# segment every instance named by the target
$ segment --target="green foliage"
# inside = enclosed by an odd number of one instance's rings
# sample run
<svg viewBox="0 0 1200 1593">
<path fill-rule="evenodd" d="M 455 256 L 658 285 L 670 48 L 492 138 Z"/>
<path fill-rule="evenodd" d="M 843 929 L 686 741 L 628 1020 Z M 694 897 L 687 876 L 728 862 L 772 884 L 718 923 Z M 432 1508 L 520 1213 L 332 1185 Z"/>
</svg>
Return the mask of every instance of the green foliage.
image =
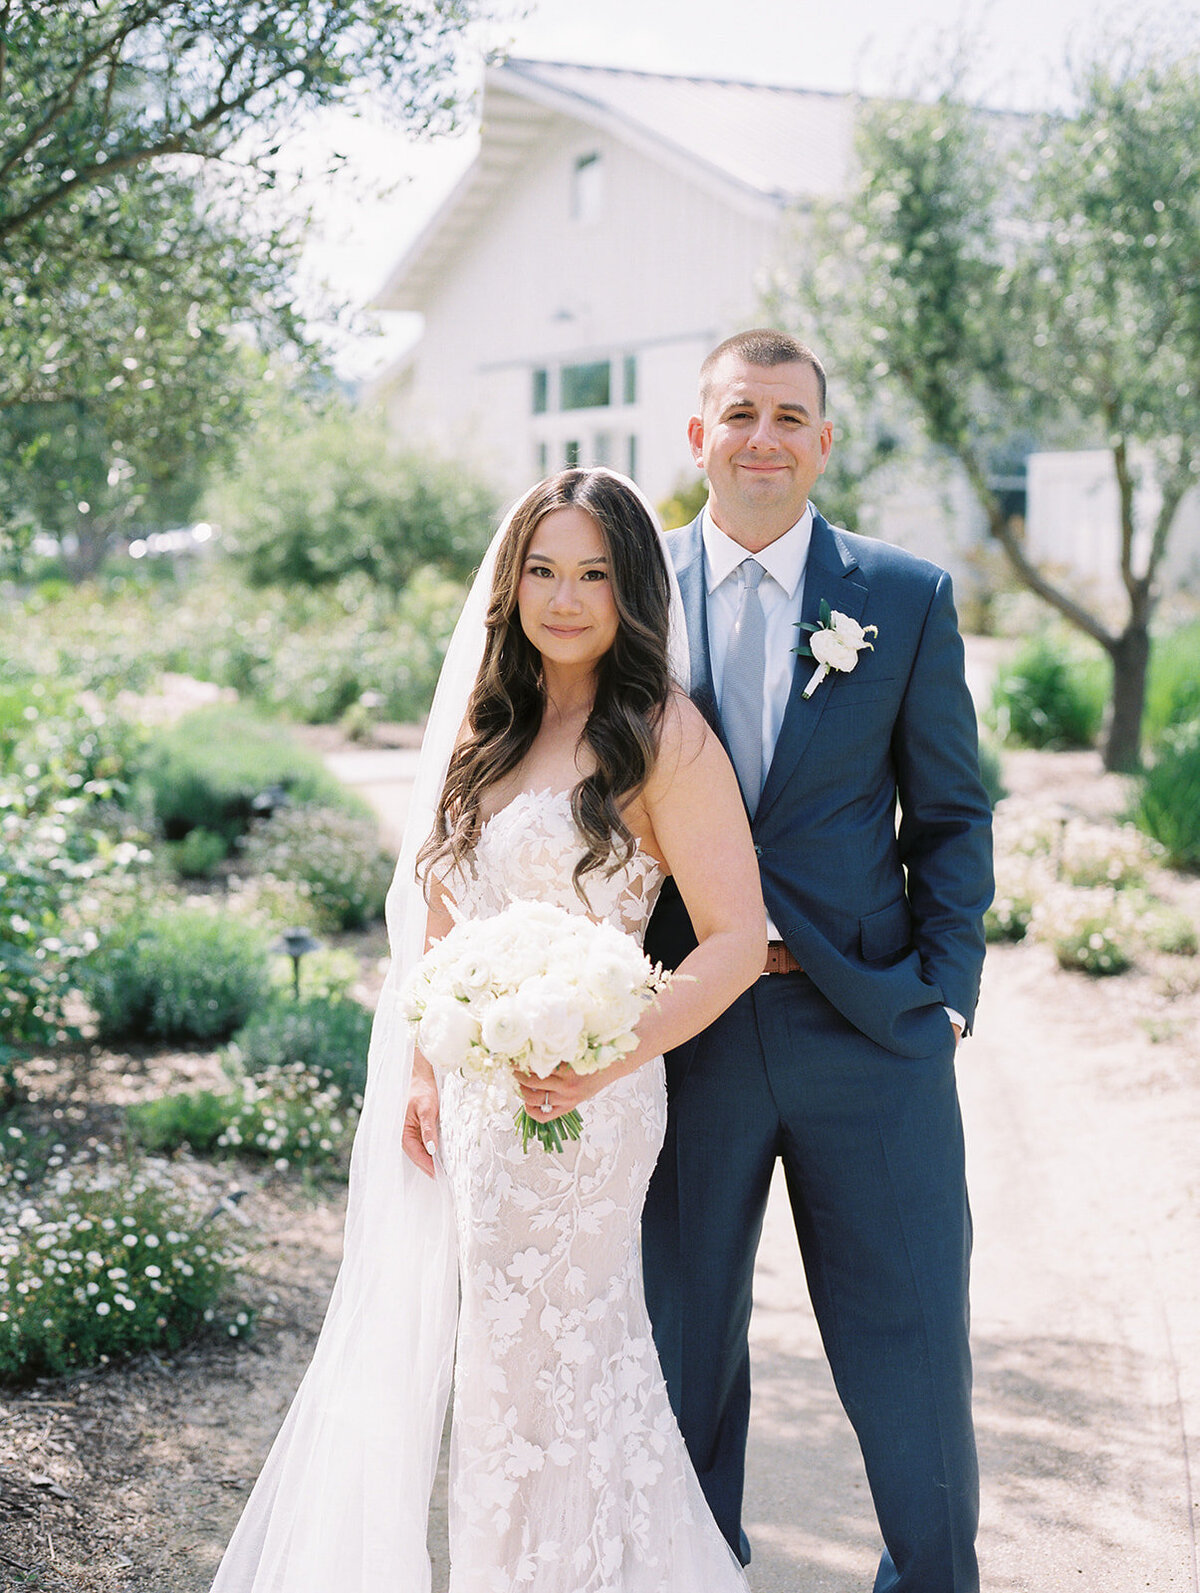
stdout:
<svg viewBox="0 0 1200 1593">
<path fill-rule="evenodd" d="M 1163 847 L 1170 862 L 1181 868 L 1200 870 L 1200 719 L 1191 724 L 1166 733 L 1140 779 L 1140 787 L 1133 816 L 1137 825 Z"/>
<path fill-rule="evenodd" d="M 332 809 L 313 807 L 291 807 L 278 810 L 267 822 L 257 825 L 244 843 L 242 861 L 253 872 L 297 885 L 313 906 L 316 927 L 337 930 L 358 928 L 381 916 L 392 873 L 392 861 L 381 849 L 374 819 L 360 819 Z"/>
<path fill-rule="evenodd" d="M 1064 970 L 1081 972 L 1096 976 L 1120 975 L 1133 965 L 1137 931 L 1136 914 L 1127 897 L 1110 888 L 1080 889 L 1067 885 L 1050 886 L 1036 904 L 1030 931 L 1051 947 L 1059 964 Z"/>
<path fill-rule="evenodd" d="M 981 780 L 987 793 L 990 804 L 993 808 L 1007 794 L 1003 779 L 1003 768 L 1001 754 L 995 745 L 989 740 L 981 740 L 979 746 L 979 764 Z"/>
<path fill-rule="evenodd" d="M 150 1152 L 171 1151 L 185 1145 L 199 1153 L 210 1152 L 229 1121 L 229 1098 L 205 1089 L 195 1092 L 174 1094 L 134 1103 L 127 1109 L 126 1118 L 131 1131 L 139 1143 Z"/>
<path fill-rule="evenodd" d="M 0 916 L 0 1098 L 14 1087 L 10 1069 L 16 1055 L 63 1038 L 70 1030 L 66 1013 L 76 961 L 93 948 L 106 915 L 101 896 L 129 894 L 149 858 L 137 831 L 116 803 L 128 795 L 128 759 L 136 740 L 127 727 L 96 710 L 60 706 L 39 681 L 25 688 L 0 689 Z"/>
<path fill-rule="evenodd" d="M 1087 888 L 1109 888 L 1115 891 L 1133 891 L 1144 885 L 1151 865 L 1157 861 L 1160 851 L 1129 825 L 1111 826 L 1090 826 L 1068 823 L 1062 832 L 1057 850 L 1057 873 L 1059 878 L 1071 885 Z"/>
<path fill-rule="evenodd" d="M 1156 950 L 1174 956 L 1196 956 L 1200 951 L 1200 932 L 1194 919 L 1187 912 L 1161 904 L 1149 911 L 1143 923 L 1143 932 L 1148 943 Z"/>
<path fill-rule="evenodd" d="M 24 680 L 68 677 L 81 687 L 108 697 L 124 689 L 152 690 L 161 671 L 170 670 L 233 688 L 267 712 L 311 722 L 332 722 L 368 692 L 378 718 L 418 720 L 428 708 L 447 640 L 462 603 L 462 587 L 424 569 L 398 598 L 355 579 L 316 592 L 302 588 L 249 590 L 231 565 L 212 561 L 192 577 L 150 585 L 130 574 L 104 583 L 38 593 L 1 616 L 9 665 Z"/>
<path fill-rule="evenodd" d="M 1129 940 L 1107 917 L 1101 908 L 1091 913 L 1080 915 L 1067 930 L 1054 937 L 1052 942 L 1056 960 L 1064 970 L 1081 972 L 1103 977 L 1121 974 L 1133 965 L 1133 958 Z"/>
<path fill-rule="evenodd" d="M 232 1153 L 248 1159 L 269 1160 L 277 1171 L 298 1168 L 342 1169 L 346 1165 L 359 1099 L 351 1099 L 329 1084 L 319 1071 L 299 1063 L 266 1065 L 256 1077 L 239 1079 L 232 1091 L 219 1095 L 206 1091 L 178 1093 L 130 1107 L 126 1118 L 134 1135 L 150 1150 L 169 1151 L 185 1146 L 208 1153 Z"/>
<path fill-rule="evenodd" d="M 1133 958 L 1128 941 L 1100 910 L 1076 920 L 1069 930 L 1054 938 L 1053 947 L 1058 964 L 1067 971 L 1080 971 L 1096 976 L 1110 976 L 1122 973 L 1132 966 Z"/>
<path fill-rule="evenodd" d="M 85 547 L 99 548 L 113 525 L 145 506 L 147 490 L 195 487 L 195 472 L 228 442 L 255 396 L 242 367 L 248 327 L 264 346 L 283 344 L 312 356 L 315 349 L 294 309 L 298 227 L 269 220 L 287 210 L 271 194 L 287 177 L 278 157 L 290 130 L 315 107 L 366 102 L 414 128 L 449 125 L 454 109 L 454 40 L 487 8 L 477 0 L 265 0 L 248 14 L 242 0 L 95 0 L 86 6 L 22 4 L 4 7 L 3 92 L 0 96 L 0 411 L 0 433 L 13 421 L 0 500 L 0 555 L 28 543 L 37 513 L 68 514 L 76 504 Z M 40 477 L 62 483 L 61 511 L 50 492 L 31 505 Z M 219 203 L 214 203 L 205 161 L 221 162 Z M 81 479 L 98 489 L 80 496 Z"/>
<path fill-rule="evenodd" d="M 171 862 L 176 872 L 184 879 L 201 879 L 210 877 L 228 854 L 228 843 L 225 837 L 203 827 L 198 827 L 189 831 L 181 840 L 170 847 Z"/>
<path fill-rule="evenodd" d="M 21 1130 L 7 1129 L 7 1154 L 0 1166 L 0 1342 L 0 1383 L 22 1383 L 43 1375 L 58 1376 L 109 1357 L 177 1348 L 214 1319 L 237 1253 L 221 1231 L 206 1226 L 201 1213 L 163 1167 L 148 1163 L 133 1170 L 66 1160 L 62 1146 L 58 1147 L 43 1182 L 24 1177 L 19 1161 Z M 250 1327 L 249 1313 L 242 1311 L 227 1324 L 234 1337 Z"/>
<path fill-rule="evenodd" d="M 239 709 L 219 706 L 193 712 L 155 735 L 147 748 L 144 770 L 152 795 L 154 812 L 168 839 L 179 839 L 195 828 L 207 829 L 231 843 L 245 833 L 255 817 L 254 799 L 276 787 L 292 802 L 337 805 L 362 810 L 325 769 L 319 758 L 300 745 L 284 728 Z"/>
<path fill-rule="evenodd" d="M 382 417 L 347 407 L 331 407 L 323 417 L 280 418 L 249 442 L 241 475 L 227 481 L 213 496 L 213 513 L 222 524 L 224 541 L 255 584 L 325 586 L 355 574 L 394 593 L 402 589 L 423 565 L 435 565 L 451 577 L 464 578 L 476 567 L 496 522 L 497 503 L 491 492 L 457 465 L 421 454 L 400 454 Z"/>
<path fill-rule="evenodd" d="M 45 810 L 58 801 L 73 800 L 81 808 L 104 802 L 128 806 L 132 800 L 131 781 L 145 736 L 141 729 L 110 709 L 82 701 L 70 681 L 21 678 L 13 659 L 7 665 L 13 683 L 0 686 L 0 777 L 19 782 L 25 808 Z"/>
<path fill-rule="evenodd" d="M 324 946 L 304 956 L 302 973 L 302 991 L 305 999 L 340 1000 L 347 997 L 358 982 L 361 970 L 358 958 L 352 951 L 342 948 Z M 276 953 L 272 969 L 275 987 L 280 996 L 286 995 L 293 1006 L 294 971 L 290 958 Z"/>
<path fill-rule="evenodd" d="M 660 502 L 656 507 L 664 529 L 671 530 L 687 525 L 699 514 L 707 501 L 708 493 L 707 481 L 702 475 L 694 479 L 681 478 L 670 497 Z"/>
<path fill-rule="evenodd" d="M 147 1039 L 208 1042 L 228 1038 L 266 997 L 269 987 L 265 940 L 260 931 L 244 922 L 196 909 L 176 909 L 145 921 L 129 922 L 106 937 L 78 968 L 78 986 L 96 1013 L 98 1036 L 104 1040 Z"/>
<path fill-rule="evenodd" d="M 991 718 L 1001 739 L 1012 744 L 1043 748 L 1087 747 L 1094 743 L 1103 719 L 1105 667 L 1101 660 L 1085 660 L 1051 636 L 1040 635 L 1027 641 L 1010 663 L 999 672 L 993 688 Z"/>
<path fill-rule="evenodd" d="M 233 1038 L 225 1054 L 229 1065 L 253 1076 L 301 1062 L 349 1102 L 365 1091 L 367 1055 L 372 1023 L 371 1014 L 353 999 L 311 997 L 298 1001 L 278 998 L 255 1014 Z"/>
<path fill-rule="evenodd" d="M 1025 939 L 1029 929 L 1037 899 L 1031 890 L 1000 890 L 998 885 L 996 896 L 984 916 L 985 939 L 988 943 L 1007 942 L 1016 943 Z"/>
<path fill-rule="evenodd" d="M 1146 731 L 1151 742 L 1157 741 L 1166 730 L 1200 719 L 1200 622 L 1194 622 L 1156 639 L 1151 662 L 1146 705 Z"/>
<path fill-rule="evenodd" d="M 257 1077 L 244 1080 L 224 1131 L 218 1140 L 218 1146 L 244 1156 L 269 1159 L 278 1172 L 292 1167 L 335 1168 L 344 1166 L 350 1145 L 354 1107 L 324 1081 L 320 1074 L 300 1063 L 266 1067 Z"/>
</svg>

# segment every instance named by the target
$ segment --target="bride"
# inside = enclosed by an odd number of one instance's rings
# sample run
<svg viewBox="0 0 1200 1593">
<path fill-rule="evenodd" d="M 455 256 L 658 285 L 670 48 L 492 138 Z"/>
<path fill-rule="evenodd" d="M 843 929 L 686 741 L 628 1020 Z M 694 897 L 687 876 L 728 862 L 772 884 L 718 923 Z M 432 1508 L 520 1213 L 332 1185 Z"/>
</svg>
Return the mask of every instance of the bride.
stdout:
<svg viewBox="0 0 1200 1593">
<path fill-rule="evenodd" d="M 368 1088 L 352 1160 L 345 1258 L 313 1361 L 220 1567 L 212 1593 L 424 1593 L 431 1586 L 425 1521 L 451 1372 L 454 1382 L 450 1493 L 451 1591 L 462 1593 L 745 1593 L 745 1576 L 710 1516 L 668 1403 L 642 1292 L 639 1219 L 665 1126 L 663 1055 L 708 1024 L 762 972 L 766 936 L 757 869 L 737 782 L 720 744 L 673 679 L 687 680 L 682 613 L 652 514 L 633 484 L 607 470 L 568 470 L 534 487 L 513 509 L 493 541 L 453 637 L 435 699 L 388 913 L 394 958 L 373 1031 Z M 640 940 L 666 874 L 675 875 L 699 942 L 639 1024 L 637 1048 L 601 1074 L 522 1079 L 520 1097 L 456 1073 L 438 1077 L 407 1039 L 396 995 L 406 968 L 460 916 L 492 916 L 515 898 L 535 899 L 611 922 Z M 532 1118 L 547 1122 L 584 1103 L 582 1136 L 560 1154 L 523 1146 L 512 1118 L 521 1101 Z"/>
</svg>

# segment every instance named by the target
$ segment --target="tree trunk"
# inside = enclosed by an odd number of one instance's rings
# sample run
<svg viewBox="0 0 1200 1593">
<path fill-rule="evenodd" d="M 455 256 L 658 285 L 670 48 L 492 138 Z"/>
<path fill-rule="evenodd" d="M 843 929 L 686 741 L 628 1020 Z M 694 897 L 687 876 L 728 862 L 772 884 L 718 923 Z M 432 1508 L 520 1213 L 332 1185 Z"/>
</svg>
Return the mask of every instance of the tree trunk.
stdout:
<svg viewBox="0 0 1200 1593">
<path fill-rule="evenodd" d="M 69 581 L 77 584 L 95 575 L 103 561 L 109 546 L 110 532 L 107 520 L 94 520 L 88 516 L 81 516 L 74 531 L 75 545 L 72 552 L 63 551 L 63 561 Z"/>
<path fill-rule="evenodd" d="M 1144 710 L 1150 652 L 1149 622 L 1132 620 L 1109 651 L 1113 666 L 1113 680 L 1110 716 L 1107 729 L 1103 758 L 1105 768 L 1111 771 L 1132 772 L 1139 766 L 1142 717 Z"/>
</svg>

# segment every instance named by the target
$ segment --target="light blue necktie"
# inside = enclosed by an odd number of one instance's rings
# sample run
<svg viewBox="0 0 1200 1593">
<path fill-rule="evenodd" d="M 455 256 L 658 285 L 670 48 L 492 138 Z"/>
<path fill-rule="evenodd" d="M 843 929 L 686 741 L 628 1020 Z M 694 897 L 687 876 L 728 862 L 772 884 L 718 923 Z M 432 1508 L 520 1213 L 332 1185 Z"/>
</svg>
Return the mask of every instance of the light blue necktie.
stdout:
<svg viewBox="0 0 1200 1593">
<path fill-rule="evenodd" d="M 749 813 L 754 814 L 763 784 L 763 738 L 762 729 L 765 680 L 765 644 L 766 624 L 758 589 L 765 570 L 755 558 L 747 558 L 737 567 L 741 585 L 740 599 L 730 634 L 724 666 L 720 710 L 726 741 Z"/>
</svg>

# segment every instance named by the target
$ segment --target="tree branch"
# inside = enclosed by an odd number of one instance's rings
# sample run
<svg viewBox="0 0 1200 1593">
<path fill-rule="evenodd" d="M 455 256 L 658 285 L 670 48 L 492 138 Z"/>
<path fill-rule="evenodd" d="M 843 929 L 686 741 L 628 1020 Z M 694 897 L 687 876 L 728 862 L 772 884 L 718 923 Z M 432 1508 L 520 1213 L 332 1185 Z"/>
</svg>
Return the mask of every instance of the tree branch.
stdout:
<svg viewBox="0 0 1200 1593">
<path fill-rule="evenodd" d="M 14 148 L 10 156 L 0 167 L 0 182 L 66 112 L 74 102 L 80 87 L 97 64 L 107 56 L 111 59 L 114 50 L 118 53 L 131 34 L 159 16 L 169 7 L 171 0 L 154 0 L 127 17 L 124 23 L 105 39 L 99 40 L 91 50 L 84 53 L 74 74 L 37 123 Z"/>
<path fill-rule="evenodd" d="M 1120 571 L 1123 584 L 1132 602 L 1136 596 L 1137 578 L 1133 569 L 1133 543 L 1134 537 L 1133 510 L 1134 484 L 1129 466 L 1127 444 L 1124 435 L 1117 433 L 1112 452 L 1119 493 L 1120 513 Z M 1114 435 L 1116 419 L 1110 404 L 1105 405 L 1105 416 L 1110 436 Z"/>
<path fill-rule="evenodd" d="M 1152 587 L 1165 554 L 1176 513 L 1184 497 L 1195 483 L 1195 479 L 1190 468 L 1190 454 L 1180 464 L 1167 483 L 1162 485 L 1162 500 L 1152 539 L 1145 579 L 1148 588 Z"/>
<path fill-rule="evenodd" d="M 1000 545 L 1022 581 L 1036 594 L 1062 614 L 1067 620 L 1090 636 L 1111 654 L 1118 641 L 1099 619 L 1067 593 L 1052 583 L 1030 559 L 986 481 L 986 475 L 973 451 L 965 444 L 954 450 L 987 517 L 989 534 Z"/>
<path fill-rule="evenodd" d="M 5 0 L 0 11 L 0 99 L 4 95 L 4 82 L 7 64 L 7 45 L 8 23 L 11 12 L 12 0 Z"/>
<path fill-rule="evenodd" d="M 60 204 L 66 195 L 79 188 L 90 186 L 101 177 L 142 164 L 165 155 L 190 154 L 206 160 L 213 152 L 192 140 L 234 112 L 244 109 L 251 99 L 275 85 L 296 69 L 296 62 L 281 66 L 263 81 L 254 82 L 233 99 L 213 101 L 203 113 L 194 114 L 182 130 L 146 145 L 111 155 L 103 163 L 95 161 L 32 202 L 22 210 L 0 220 L 0 240 Z"/>
</svg>

